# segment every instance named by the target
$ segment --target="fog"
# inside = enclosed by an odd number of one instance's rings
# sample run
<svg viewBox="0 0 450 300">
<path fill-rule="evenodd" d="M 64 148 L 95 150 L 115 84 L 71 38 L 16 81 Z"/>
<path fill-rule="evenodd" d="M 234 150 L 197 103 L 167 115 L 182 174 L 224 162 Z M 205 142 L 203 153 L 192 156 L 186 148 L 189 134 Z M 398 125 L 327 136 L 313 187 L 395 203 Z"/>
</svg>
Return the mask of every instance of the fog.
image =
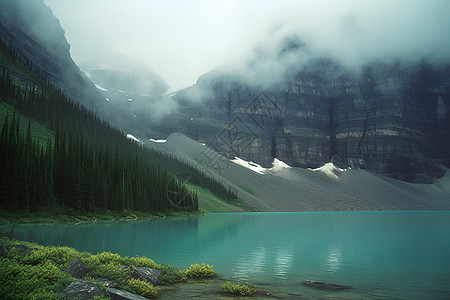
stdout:
<svg viewBox="0 0 450 300">
<path fill-rule="evenodd" d="M 349 67 L 356 66 L 368 60 L 379 59 L 398 59 L 417 60 L 424 57 L 435 62 L 450 61 L 450 17 L 450 1 L 444 0 L 344 0 L 303 0 L 188 0 L 184 1 L 176 0 L 45 0 L 65 29 L 67 39 L 71 45 L 71 55 L 79 65 L 89 63 L 117 65 L 117 57 L 124 56 L 149 67 L 164 79 L 172 90 L 192 85 L 201 75 L 221 66 L 246 62 L 262 55 L 270 56 L 285 37 L 296 37 L 303 41 L 308 55 L 330 57 Z M 272 68 L 270 62 L 266 68 Z"/>
</svg>

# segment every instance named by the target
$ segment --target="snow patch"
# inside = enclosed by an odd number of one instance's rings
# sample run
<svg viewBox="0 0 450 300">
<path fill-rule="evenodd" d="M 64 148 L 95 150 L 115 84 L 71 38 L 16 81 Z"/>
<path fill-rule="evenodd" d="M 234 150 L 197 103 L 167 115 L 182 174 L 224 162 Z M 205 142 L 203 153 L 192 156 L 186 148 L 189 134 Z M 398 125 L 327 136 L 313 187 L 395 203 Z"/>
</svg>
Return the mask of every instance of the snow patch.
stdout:
<svg viewBox="0 0 450 300">
<path fill-rule="evenodd" d="M 134 135 L 128 134 L 127 133 L 127 138 L 135 141 L 140 142 L 140 140 L 133 136 Z"/>
<path fill-rule="evenodd" d="M 102 91 L 109 91 L 107 89 L 98 84 L 94 83 L 94 84 L 96 87 L 98 89 Z"/>
<path fill-rule="evenodd" d="M 307 169 L 313 171 L 318 171 L 323 173 L 329 177 L 333 179 L 338 179 L 340 175 L 341 172 L 345 172 L 347 170 L 336 167 L 332 162 L 328 162 L 330 163 L 327 163 L 321 167 L 313 169 L 309 168 Z"/>
<path fill-rule="evenodd" d="M 164 143 L 168 140 L 163 139 L 157 140 L 153 139 L 149 139 L 149 141 L 156 143 Z"/>
<path fill-rule="evenodd" d="M 119 89 L 118 92 L 127 94 L 127 92 Z"/>
<path fill-rule="evenodd" d="M 202 146 L 206 146 L 206 144 L 205 143 L 201 143 Z"/>
<path fill-rule="evenodd" d="M 110 99 L 109 98 L 105 98 L 106 101 L 109 102 L 110 102 Z"/>
<path fill-rule="evenodd" d="M 128 101 L 130 102 L 134 101 L 130 98 L 128 98 Z"/>
<path fill-rule="evenodd" d="M 278 158 L 274 158 L 274 160 L 272 164 L 272 168 L 268 170 L 278 172 L 284 169 L 290 169 L 291 167 L 282 161 L 277 159 Z"/>
<path fill-rule="evenodd" d="M 249 169 L 260 174 L 265 174 L 266 171 L 272 171 L 276 173 L 280 172 L 284 169 L 290 169 L 291 167 L 282 161 L 275 158 L 272 164 L 272 168 L 268 169 L 261 166 L 251 161 L 249 162 L 244 160 L 237 157 L 235 157 L 235 159 L 230 161 L 232 161 L 233 162 Z"/>
<path fill-rule="evenodd" d="M 174 94 L 169 95 L 169 98 L 173 97 L 178 94 L 176 93 L 172 93 Z"/>
<path fill-rule="evenodd" d="M 251 170 L 260 174 L 265 174 L 263 173 L 267 170 L 266 169 L 261 166 L 251 161 L 249 162 L 246 161 L 237 157 L 234 158 L 236 159 L 230 160 L 235 163 Z"/>
<path fill-rule="evenodd" d="M 135 118 L 138 116 L 134 115 L 132 116 Z"/>
</svg>

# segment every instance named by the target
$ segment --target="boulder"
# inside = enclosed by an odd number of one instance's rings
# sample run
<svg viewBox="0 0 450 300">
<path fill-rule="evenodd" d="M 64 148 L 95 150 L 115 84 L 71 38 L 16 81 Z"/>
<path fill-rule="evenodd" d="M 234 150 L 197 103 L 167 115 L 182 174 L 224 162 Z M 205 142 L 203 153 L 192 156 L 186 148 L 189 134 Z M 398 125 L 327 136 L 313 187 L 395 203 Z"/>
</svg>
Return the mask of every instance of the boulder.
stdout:
<svg viewBox="0 0 450 300">
<path fill-rule="evenodd" d="M 92 299 L 96 296 L 102 296 L 102 292 L 98 286 L 96 284 L 89 281 L 83 280 L 78 280 L 74 282 L 73 282 L 66 288 L 62 291 L 66 299 L 70 300 L 73 299 Z"/>
<path fill-rule="evenodd" d="M 116 289 L 112 288 L 106 288 L 106 289 L 109 294 L 111 298 L 111 300 L 147 300 L 149 299 L 132 293 Z"/>
<path fill-rule="evenodd" d="M 303 281 L 303 285 L 319 289 L 330 290 L 336 290 L 351 289 L 351 286 L 347 286 L 335 284 L 328 283 L 315 281 L 308 280 L 304 280 L 306 281 Z"/>
<path fill-rule="evenodd" d="M 89 273 L 90 269 L 89 269 L 77 258 L 73 260 L 65 270 L 65 272 L 70 274 L 71 275 L 76 278 L 83 278 Z"/>
<path fill-rule="evenodd" d="M 131 266 L 132 273 L 132 277 L 136 279 L 139 279 L 155 285 L 158 283 L 159 278 L 161 274 L 161 271 L 159 270 L 147 267 L 139 267 Z"/>
</svg>

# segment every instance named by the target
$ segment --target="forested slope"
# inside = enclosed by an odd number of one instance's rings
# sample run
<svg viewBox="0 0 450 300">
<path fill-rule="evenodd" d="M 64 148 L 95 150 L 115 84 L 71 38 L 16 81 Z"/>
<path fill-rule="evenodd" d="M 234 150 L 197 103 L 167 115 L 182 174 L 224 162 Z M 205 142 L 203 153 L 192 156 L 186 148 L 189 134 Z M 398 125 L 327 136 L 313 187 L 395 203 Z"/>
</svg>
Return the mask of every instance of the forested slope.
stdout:
<svg viewBox="0 0 450 300">
<path fill-rule="evenodd" d="M 236 199 L 236 193 L 191 166 L 163 153 L 149 150 L 139 143 L 128 140 L 122 132 L 116 129 L 50 85 L 46 79 L 31 62 L 20 61 L 19 51 L 2 42 L 1 48 L 0 91 L 1 105 L 10 109 L 3 109 L 1 128 L 0 145 L 0 209 L 18 211 L 50 210 L 60 207 L 83 211 L 92 211 L 98 209 L 105 209 L 115 211 L 134 210 L 152 213 L 193 210 L 198 210 L 198 196 L 185 188 L 181 178 L 174 177 L 172 173 L 182 171 L 186 173 L 195 174 L 197 178 L 202 178 L 200 184 L 225 199 Z M 33 133 L 34 126 L 28 119 L 35 120 L 48 127 L 53 136 L 44 141 Z"/>
</svg>

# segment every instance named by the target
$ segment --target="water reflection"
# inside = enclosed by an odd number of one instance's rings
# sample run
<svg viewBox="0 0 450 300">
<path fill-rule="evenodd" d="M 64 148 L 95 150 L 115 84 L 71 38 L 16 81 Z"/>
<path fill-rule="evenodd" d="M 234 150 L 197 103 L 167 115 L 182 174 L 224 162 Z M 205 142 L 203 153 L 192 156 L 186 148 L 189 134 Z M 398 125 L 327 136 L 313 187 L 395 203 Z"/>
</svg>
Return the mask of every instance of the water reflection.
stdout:
<svg viewBox="0 0 450 300">
<path fill-rule="evenodd" d="M 246 253 L 245 251 L 242 255 L 238 257 L 237 262 L 234 266 L 233 275 L 235 278 L 239 278 L 241 280 L 247 280 L 251 278 L 255 275 L 260 274 L 266 266 L 267 262 L 266 261 L 266 249 L 262 246 L 258 246 Z"/>
<path fill-rule="evenodd" d="M 326 271 L 333 273 L 336 273 L 340 268 L 342 257 L 342 250 L 339 245 L 334 244 L 333 243 L 327 251 L 326 250 L 326 255 L 325 259 L 326 263 Z"/>
<path fill-rule="evenodd" d="M 293 260 L 294 253 L 293 253 L 292 249 L 289 249 L 277 248 L 275 254 L 275 267 L 274 265 L 275 276 L 280 279 L 286 280 L 288 277 L 287 275 L 291 272 Z"/>
<path fill-rule="evenodd" d="M 112 251 L 124 256 L 146 255 L 159 263 L 168 263 L 185 269 L 192 263 L 211 263 L 221 275 L 231 277 L 236 281 L 243 280 L 268 282 L 303 292 L 300 281 L 308 279 L 353 286 L 368 299 L 391 297 L 403 299 L 450 299 L 450 289 L 448 283 L 450 276 L 450 237 L 449 233 L 450 213 L 316 213 L 256 213 L 252 214 L 220 214 L 189 217 L 160 219 L 138 222 L 109 222 L 76 226 L 67 224 L 53 225 L 20 225 L 15 228 L 16 238 L 47 244 L 72 246 L 79 250 L 93 252 Z"/>
</svg>

